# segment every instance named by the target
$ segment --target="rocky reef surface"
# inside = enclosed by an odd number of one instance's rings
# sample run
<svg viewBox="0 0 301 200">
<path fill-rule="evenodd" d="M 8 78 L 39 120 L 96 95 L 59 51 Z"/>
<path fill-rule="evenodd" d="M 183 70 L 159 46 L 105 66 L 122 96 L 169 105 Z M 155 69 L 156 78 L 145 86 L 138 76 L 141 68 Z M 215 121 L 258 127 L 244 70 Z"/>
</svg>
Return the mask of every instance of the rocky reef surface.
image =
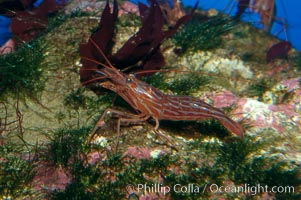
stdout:
<svg viewBox="0 0 301 200">
<path fill-rule="evenodd" d="M 44 86 L 35 97 L 29 98 L 25 95 L 17 99 L 15 95 L 9 94 L 2 98 L 0 133 L 1 133 L 0 160 L 1 197 L 5 199 L 12 198 L 29 199 L 33 198 L 48 199 L 197 199 L 300 199 L 301 131 L 301 66 L 299 54 L 293 50 L 287 59 L 275 59 L 272 63 L 266 64 L 266 52 L 278 40 L 246 23 L 237 22 L 228 32 L 219 35 L 221 41 L 212 48 L 206 49 L 196 49 L 188 47 L 184 51 L 177 41 L 179 37 L 166 40 L 161 47 L 167 65 L 162 71 L 142 79 L 167 94 L 194 96 L 226 112 L 232 119 L 241 123 L 245 129 L 244 138 L 239 138 L 229 132 L 216 121 L 191 122 L 183 121 L 176 122 L 162 121 L 158 133 L 153 132 L 154 122 L 150 120 L 141 124 L 121 127 L 120 135 L 117 135 L 117 119 L 110 115 L 105 118 L 105 125 L 98 130 L 96 135 L 89 134 L 102 112 L 114 103 L 113 108 L 132 113 L 129 105 L 112 93 L 107 92 L 97 95 L 80 85 L 79 78 L 80 60 L 78 45 L 85 42 L 97 25 L 104 3 L 91 1 L 80 3 L 72 1 L 60 13 L 53 17 L 51 28 L 35 40 L 39 41 L 40 47 L 31 52 L 39 51 L 44 58 L 39 64 L 42 73 L 41 78 Z M 137 31 L 140 25 L 136 6 L 124 1 L 121 6 L 114 51 L 126 41 Z M 268 191 L 256 189 L 259 185 L 268 187 Z M 271 190 L 275 186 L 279 189 L 275 192 Z M 245 188 L 236 192 L 237 187 Z M 193 45 L 194 41 L 186 41 Z"/>
</svg>

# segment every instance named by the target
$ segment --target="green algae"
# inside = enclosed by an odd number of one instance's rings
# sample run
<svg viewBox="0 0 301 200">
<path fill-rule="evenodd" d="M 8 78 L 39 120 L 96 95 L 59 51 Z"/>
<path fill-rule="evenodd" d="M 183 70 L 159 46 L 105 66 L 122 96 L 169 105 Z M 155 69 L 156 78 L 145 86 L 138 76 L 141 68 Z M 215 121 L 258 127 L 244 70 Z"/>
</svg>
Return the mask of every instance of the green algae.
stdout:
<svg viewBox="0 0 301 200">
<path fill-rule="evenodd" d="M 54 166 L 61 166 L 67 168 L 69 164 L 71 159 L 75 160 L 78 159 L 79 152 L 80 153 L 87 151 L 86 141 L 87 135 L 89 132 L 90 128 L 82 127 L 78 129 L 70 129 L 66 128 L 64 129 L 60 129 L 48 134 L 47 136 L 50 142 L 46 145 L 46 149 L 42 150 L 43 154 L 42 153 L 42 158 L 49 162 Z"/>
<path fill-rule="evenodd" d="M 45 87 L 45 77 L 43 77 L 43 73 L 45 68 L 52 64 L 44 61 L 46 57 L 45 52 L 50 48 L 47 44 L 43 38 L 47 33 L 52 32 L 56 28 L 60 26 L 73 18 L 78 17 L 84 17 L 92 15 L 92 13 L 86 13 L 79 11 L 75 11 L 67 15 L 55 15 L 47 19 L 49 19 L 46 30 L 44 32 L 40 33 L 39 37 L 34 39 L 27 43 L 21 44 L 14 52 L 0 56 L 0 98 L 9 95 L 14 95 L 17 93 L 23 96 L 32 96 L 36 97 Z"/>
<path fill-rule="evenodd" d="M 142 77 L 142 80 L 148 83 L 156 88 L 161 90 L 164 91 L 170 91 L 175 95 L 190 95 L 194 92 L 195 92 L 200 88 L 203 86 L 207 85 L 210 81 L 209 77 L 205 76 L 195 73 L 191 73 L 181 76 L 182 77 L 172 79 L 167 81 L 165 77 L 164 76 L 163 72 L 159 72 L 155 74 L 147 77 Z"/>
<path fill-rule="evenodd" d="M 141 27 L 141 21 L 137 15 L 133 13 L 129 13 L 125 15 L 123 15 L 117 18 L 117 30 L 123 28 L 130 27 L 128 26 L 137 27 Z"/>
<path fill-rule="evenodd" d="M 249 97 L 253 97 L 257 96 L 259 101 L 261 101 L 263 100 L 263 96 L 265 92 L 269 90 L 271 88 L 271 84 L 269 80 L 261 79 L 256 83 L 252 84 L 247 88 L 245 92 Z"/>
<path fill-rule="evenodd" d="M 67 94 L 66 95 L 64 99 L 64 105 L 68 107 L 69 109 L 74 110 L 85 109 L 90 111 L 94 111 L 99 109 L 99 105 L 110 105 L 114 98 L 115 94 L 111 92 L 107 91 L 104 92 L 100 95 L 90 96 L 92 95 L 87 95 L 86 90 L 85 88 L 79 88 L 74 90 Z"/>
<path fill-rule="evenodd" d="M 37 39 L 27 44 L 25 44 L 19 48 L 15 52 L 0 56 L 0 95 L 2 99 L 9 95 L 16 95 L 24 96 L 37 96 L 38 93 L 42 91 L 44 87 L 42 75 L 43 73 L 43 60 L 44 58 L 43 51 L 45 48 L 42 44 L 42 40 Z"/>
<path fill-rule="evenodd" d="M 249 138 L 244 139 L 246 140 L 237 141 L 227 144 L 223 144 L 219 150 L 220 154 L 218 160 L 220 164 L 224 165 L 227 170 L 228 176 L 233 181 L 237 184 L 249 184 L 250 186 L 263 185 L 267 185 L 268 189 L 274 186 L 284 187 L 287 186 L 291 186 L 295 188 L 295 193 L 275 193 L 277 199 L 296 199 L 300 198 L 301 194 L 297 192 L 297 188 L 300 186 L 301 180 L 299 176 L 300 170 L 301 170 L 300 166 L 295 166 L 294 168 L 290 168 L 292 162 L 288 161 L 280 160 L 270 157 L 262 155 L 258 156 L 255 156 L 258 149 L 262 149 L 269 144 L 261 141 L 259 142 L 254 142 Z"/>
<path fill-rule="evenodd" d="M 290 63 L 294 66 L 296 66 L 296 69 L 299 71 L 301 71 L 301 52 L 296 52 L 291 56 L 289 57 Z"/>
<path fill-rule="evenodd" d="M 208 50 L 216 48 L 223 42 L 221 36 L 225 34 L 230 32 L 238 23 L 229 18 L 225 16 L 220 14 L 216 16 L 206 18 L 199 16 L 195 14 L 191 20 L 185 24 L 183 26 L 181 30 L 173 36 L 173 42 L 183 50 L 180 51 L 184 52 L 189 49 L 192 51 L 203 50 Z"/>
<path fill-rule="evenodd" d="M 119 154 L 107 152 L 104 160 L 100 159 L 93 165 L 86 164 L 82 161 L 78 160 L 68 165 L 72 168 L 73 179 L 64 191 L 57 191 L 52 193 L 52 199 L 80 198 L 91 199 L 126 198 L 126 194 L 125 189 L 128 184 L 135 185 L 142 184 L 151 185 L 160 184 L 154 179 L 150 179 L 150 177 L 156 177 L 159 173 L 162 180 L 161 185 L 173 187 L 177 184 L 184 185 L 193 184 L 198 186 L 201 191 L 212 184 L 222 185 L 227 181 L 232 181 L 234 185 L 248 184 L 250 186 L 254 186 L 258 184 L 265 185 L 269 188 L 276 186 L 294 186 L 296 190 L 301 181 L 299 175 L 300 171 L 300 167 L 291 168 L 289 162 L 275 159 L 263 156 L 252 156 L 254 153 L 268 145 L 262 142 L 255 142 L 251 137 L 247 137 L 243 140 L 238 140 L 229 142 L 215 143 L 208 143 L 199 138 L 190 143 L 187 147 L 187 151 L 197 155 L 199 151 L 197 158 L 203 159 L 201 162 L 193 156 L 181 158 L 181 154 L 173 154 L 175 155 L 164 154 L 156 158 L 145 159 L 125 158 Z M 191 199 L 208 198 L 213 195 L 207 190 L 198 193 L 180 192 L 171 190 L 167 195 L 174 199 Z M 301 196 L 297 193 L 274 194 L 277 199 L 297 199 Z M 226 198 L 243 197 L 243 193 L 240 194 L 230 193 L 221 194 Z M 175 166 L 180 166 L 177 173 L 174 170 Z M 98 149 L 99 153 L 104 151 Z"/>
<path fill-rule="evenodd" d="M 34 192 L 31 187 L 31 182 L 35 174 L 34 168 L 35 164 L 32 157 L 30 158 L 31 153 L 27 151 L 24 151 L 24 147 L 19 144 L 10 143 L 0 147 L 0 198 L 15 199 L 21 197 L 23 198 L 33 196 Z M 28 160 L 24 159 L 23 156 L 29 153 Z"/>
<path fill-rule="evenodd" d="M 24 131 L 24 139 L 30 143 L 34 143 L 38 140 L 43 141 L 47 139 L 43 133 L 51 132 L 53 129 L 62 128 L 66 126 L 75 127 L 79 125 L 86 125 L 92 120 L 93 116 L 98 114 L 102 106 L 101 102 L 96 109 L 96 102 L 92 104 L 92 96 L 91 92 L 84 91 L 85 95 L 90 96 L 89 100 L 90 109 L 84 110 L 82 105 L 77 109 L 73 106 L 65 106 L 64 101 L 68 94 L 80 87 L 79 76 L 78 71 L 79 67 L 75 62 L 79 60 L 78 45 L 83 39 L 83 35 L 94 27 L 96 20 L 91 20 L 85 16 L 78 17 L 74 16 L 60 19 L 58 23 L 54 26 L 52 30 L 48 30 L 39 38 L 32 41 L 33 50 L 27 45 L 21 47 L 30 52 L 23 52 L 28 54 L 21 59 L 29 62 L 33 66 L 28 73 L 40 75 L 40 77 L 25 76 L 33 86 L 29 88 L 31 93 L 38 93 L 34 97 L 33 101 L 20 101 L 18 105 L 19 111 L 23 117 L 20 123 Z M 18 120 L 14 114 L 16 111 L 16 98 L 14 93 L 8 94 L 2 98 L 6 99 L 8 122 L 12 122 Z M 36 62 L 29 60 L 30 56 L 36 57 L 40 63 L 40 66 L 34 65 Z M 6 127 L 9 130 L 15 130 L 14 125 L 16 124 L 12 123 Z M 28 68 L 20 66 L 20 73 Z M 39 48 L 33 44 L 40 44 L 44 48 Z M 16 131 L 12 131 L 11 135 L 16 135 Z M 86 24 L 86 30 L 82 24 Z M 11 54 L 10 56 L 15 56 L 15 54 Z M 25 91 L 27 93 L 28 86 Z M 3 138 L 7 138 L 5 134 Z"/>
<path fill-rule="evenodd" d="M 209 83 L 210 79 L 206 76 L 200 75 L 196 73 L 192 73 L 192 74 L 182 76 L 180 79 L 176 79 L 169 83 L 169 89 L 176 95 L 190 95 L 194 92 L 195 92 L 203 86 L 207 85 Z"/>
</svg>

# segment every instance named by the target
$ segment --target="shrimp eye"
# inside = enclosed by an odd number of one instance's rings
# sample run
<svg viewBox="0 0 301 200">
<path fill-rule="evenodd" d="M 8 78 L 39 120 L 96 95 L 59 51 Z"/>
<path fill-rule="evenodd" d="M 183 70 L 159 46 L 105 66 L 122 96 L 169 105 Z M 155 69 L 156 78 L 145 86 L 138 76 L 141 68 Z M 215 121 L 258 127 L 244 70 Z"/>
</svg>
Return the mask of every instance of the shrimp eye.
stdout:
<svg viewBox="0 0 301 200">
<path fill-rule="evenodd" d="M 131 75 L 130 73 L 126 80 L 126 83 L 130 83 L 134 80 L 132 79 L 135 78 L 135 75 L 131 73 Z"/>
<path fill-rule="evenodd" d="M 132 81 L 132 79 L 131 78 L 127 78 L 126 81 L 126 83 L 131 83 Z"/>
</svg>

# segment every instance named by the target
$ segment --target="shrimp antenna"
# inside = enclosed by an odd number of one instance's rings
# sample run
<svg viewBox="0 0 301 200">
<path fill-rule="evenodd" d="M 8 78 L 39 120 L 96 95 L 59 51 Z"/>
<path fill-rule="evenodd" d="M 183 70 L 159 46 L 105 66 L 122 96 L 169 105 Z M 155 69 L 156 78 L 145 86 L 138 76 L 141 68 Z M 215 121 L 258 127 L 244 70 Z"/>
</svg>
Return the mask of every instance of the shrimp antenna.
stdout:
<svg viewBox="0 0 301 200">
<path fill-rule="evenodd" d="M 114 66 L 110 65 L 109 66 L 105 64 L 90 58 L 86 57 L 80 57 L 83 59 L 90 61 L 103 67 L 110 67 L 110 68 Z M 91 68 L 89 69 L 84 69 L 87 70 L 97 70 L 97 68 Z"/>
<path fill-rule="evenodd" d="M 189 72 L 184 70 L 168 69 L 163 70 L 161 69 L 155 69 L 153 70 L 145 70 L 141 71 L 133 72 L 134 75 L 141 75 L 149 73 L 164 72 L 181 72 L 186 73 L 184 72 L 188 73 Z"/>
<path fill-rule="evenodd" d="M 86 57 L 81 57 L 81 58 L 92 62 L 101 66 L 105 68 L 109 68 L 113 70 L 117 70 L 116 69 L 112 64 L 104 53 L 103 51 L 97 44 L 94 40 L 90 38 L 89 40 L 96 48 L 101 55 L 105 60 L 107 64 L 107 65 L 101 62 L 94 59 L 93 59 Z M 81 84 L 84 85 L 85 85 L 93 82 L 99 80 L 106 78 L 103 73 L 96 68 L 92 68 L 88 69 L 83 69 L 89 71 L 93 71 L 99 74 L 104 75 L 102 76 L 96 77 L 86 81 Z"/>
<path fill-rule="evenodd" d="M 102 63 L 100 65 L 104 67 L 110 67 L 111 69 L 115 69 L 115 68 L 111 63 L 107 57 L 104 53 L 102 49 L 96 44 L 94 40 L 90 38 L 89 40 L 91 41 L 91 42 L 96 48 L 100 53 L 105 60 L 108 64 L 108 66 Z M 92 61 L 91 59 L 90 61 Z"/>
</svg>

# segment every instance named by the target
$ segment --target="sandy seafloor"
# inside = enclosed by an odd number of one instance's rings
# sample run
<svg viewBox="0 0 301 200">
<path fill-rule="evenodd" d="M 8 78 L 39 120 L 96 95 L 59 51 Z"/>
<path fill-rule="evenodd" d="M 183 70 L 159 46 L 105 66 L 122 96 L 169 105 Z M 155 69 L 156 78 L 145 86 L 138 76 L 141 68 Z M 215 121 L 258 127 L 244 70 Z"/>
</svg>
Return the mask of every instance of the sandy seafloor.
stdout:
<svg viewBox="0 0 301 200">
<path fill-rule="evenodd" d="M 244 23 L 238 25 L 230 32 L 222 36 L 222 43 L 212 50 L 189 50 L 181 54 L 174 53 L 176 46 L 170 38 L 161 45 L 167 68 L 173 68 L 171 72 L 165 72 L 155 76 L 164 84 L 170 85 L 178 83 L 187 84 L 187 80 L 195 82 L 191 75 L 209 76 L 210 81 L 188 92 L 188 96 L 194 96 L 226 112 L 233 120 L 241 122 L 245 128 L 244 138 L 239 138 L 230 133 L 226 134 L 224 130 L 214 122 L 203 123 L 195 122 L 163 122 L 159 128 L 160 135 L 153 132 L 154 121 L 132 126 L 122 126 L 117 153 L 119 160 L 114 164 L 116 137 L 116 120 L 107 116 L 105 126 L 97 131 L 97 135 L 91 142 L 92 146 L 85 146 L 88 139 L 81 139 L 82 144 L 72 144 L 75 131 L 89 132 L 106 107 L 110 107 L 112 102 L 104 101 L 105 97 L 97 95 L 81 86 L 79 80 L 80 56 L 78 50 L 79 43 L 87 40 L 91 32 L 96 27 L 104 2 L 80 2 L 74 1 L 58 14 L 66 15 L 75 9 L 96 13 L 92 15 L 79 15 L 68 19 L 39 38 L 43 42 L 45 58 L 42 63 L 45 88 L 38 96 L 39 101 L 46 109 L 29 98 L 19 102 L 19 109 L 23 117 L 22 123 L 23 133 L 22 142 L 18 136 L 19 132 L 15 128 L 20 124 L 13 122 L 17 119 L 16 112 L 16 99 L 7 97 L 6 101 L 8 121 L 12 122 L 6 128 L 13 131 L 1 131 L 4 145 L 24 145 L 24 140 L 32 155 L 37 154 L 34 160 L 29 159 L 23 151 L 7 153 L 1 160 L 1 175 L 10 172 L 5 166 L 10 161 L 7 156 L 20 158 L 34 164 L 33 171 L 37 173 L 28 181 L 21 182 L 16 187 L 17 191 L 6 183 L 1 183 L 2 198 L 37 199 L 108 199 L 109 194 L 114 199 L 275 199 L 299 199 L 300 192 L 301 143 L 300 139 L 301 125 L 301 89 L 300 82 L 301 66 L 297 59 L 298 53 L 293 49 L 288 59 L 279 59 L 267 65 L 265 58 L 268 49 L 279 40 L 264 32 Z M 280 193 L 262 191 L 255 194 L 240 192 L 211 191 L 208 186 L 214 185 L 234 187 L 246 185 L 250 186 L 267 185 L 270 190 L 274 186 L 281 187 L 294 186 L 294 193 Z M 125 11 L 118 25 L 115 51 L 139 29 Z M 188 186 L 193 183 L 195 191 L 185 192 L 177 192 L 178 186 Z M 117 101 L 117 105 L 113 108 L 132 113 L 129 106 Z M 170 89 L 161 87 L 165 94 L 177 94 L 177 88 Z M 265 85 L 264 92 L 258 93 L 254 87 L 250 90 L 251 85 L 260 86 Z M 66 130 L 66 135 L 55 136 L 62 129 Z M 107 99 L 114 101 L 114 95 L 110 94 Z M 162 193 L 167 188 L 173 190 L 166 194 Z M 130 8 L 136 10 L 125 3 L 124 9 Z M 144 190 L 146 185 L 155 190 Z M 67 154 L 67 160 L 58 158 Z M 140 184 L 144 185 L 143 189 L 137 189 Z M 17 175 L 21 171 L 13 170 Z M 52 145 L 56 139 L 57 146 Z M 129 190 L 128 183 L 133 186 Z M 1 112 L 2 117 L 7 113 Z"/>
</svg>

